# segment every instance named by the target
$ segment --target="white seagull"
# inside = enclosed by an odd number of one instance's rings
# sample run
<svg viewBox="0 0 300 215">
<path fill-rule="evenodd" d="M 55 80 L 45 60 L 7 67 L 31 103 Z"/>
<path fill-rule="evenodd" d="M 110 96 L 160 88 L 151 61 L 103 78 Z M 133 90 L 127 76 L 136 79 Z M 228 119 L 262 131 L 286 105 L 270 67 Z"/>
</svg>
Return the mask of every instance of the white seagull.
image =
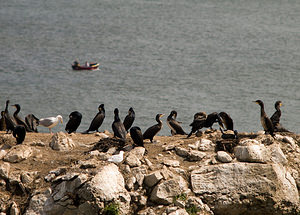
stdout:
<svg viewBox="0 0 300 215">
<path fill-rule="evenodd" d="M 39 125 L 41 125 L 45 127 L 49 128 L 50 133 L 52 134 L 51 128 L 55 127 L 59 122 L 59 120 L 62 124 L 63 123 L 63 119 L 61 115 L 57 115 L 56 117 L 51 117 L 43 118 L 39 119 Z"/>
<path fill-rule="evenodd" d="M 110 162 L 117 163 L 121 163 L 123 161 L 123 157 L 124 151 L 120 151 L 120 153 L 115 155 L 113 155 L 107 160 Z"/>
</svg>

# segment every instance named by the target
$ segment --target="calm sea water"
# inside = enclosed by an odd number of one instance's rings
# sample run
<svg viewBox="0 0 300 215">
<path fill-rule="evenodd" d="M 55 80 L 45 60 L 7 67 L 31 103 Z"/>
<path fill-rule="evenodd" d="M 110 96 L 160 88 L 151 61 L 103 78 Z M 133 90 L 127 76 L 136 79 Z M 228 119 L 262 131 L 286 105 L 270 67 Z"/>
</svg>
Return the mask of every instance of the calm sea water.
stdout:
<svg viewBox="0 0 300 215">
<path fill-rule="evenodd" d="M 64 130 L 69 113 L 76 110 L 83 114 L 83 119 L 78 131 L 86 130 L 97 111 L 98 104 L 104 103 L 106 108 L 106 118 L 101 128 L 111 130 L 114 108 L 118 106 L 122 120 L 131 106 L 135 109 L 136 115 L 135 125 L 140 126 L 143 131 L 155 123 L 154 117 L 158 113 L 168 114 L 173 109 L 177 110 L 179 119 L 186 131 L 191 131 L 189 126 L 195 112 L 204 111 L 208 113 L 224 111 L 229 113 L 235 122 L 235 128 L 240 131 L 257 131 L 262 129 L 259 118 L 259 106 L 251 101 L 259 99 L 264 100 L 267 114 L 273 114 L 275 100 L 283 101 L 281 124 L 291 130 L 300 133 L 300 0 L 294 0 L 140 0 L 77 0 L 73 1 L 61 0 L 42 1 L 32 0 L 10 0 L 0 2 L 0 109 L 4 109 L 6 99 L 10 99 L 12 104 L 20 103 L 22 116 L 32 113 L 41 118 L 61 114 L 64 118 L 64 124 L 56 127 L 54 131 Z M 92 61 L 101 63 L 100 70 L 94 71 L 72 71 L 71 64 L 76 58 L 81 62 Z M 170 131 L 165 122 L 165 115 L 163 129 L 159 135 L 169 135 Z M 43 132 L 49 129 L 38 128 Z M 10 106 L 11 113 L 15 110 Z"/>
</svg>

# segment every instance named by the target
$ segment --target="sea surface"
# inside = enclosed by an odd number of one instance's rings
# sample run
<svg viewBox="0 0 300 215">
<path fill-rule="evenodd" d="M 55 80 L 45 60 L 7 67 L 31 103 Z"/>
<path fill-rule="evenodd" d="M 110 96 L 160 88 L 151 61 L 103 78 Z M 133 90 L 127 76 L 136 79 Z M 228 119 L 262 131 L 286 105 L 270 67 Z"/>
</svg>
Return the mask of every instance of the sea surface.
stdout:
<svg viewBox="0 0 300 215">
<path fill-rule="evenodd" d="M 11 104 L 20 103 L 22 116 L 32 113 L 40 118 L 62 114 L 64 123 L 57 126 L 53 131 L 64 131 L 69 114 L 76 110 L 82 113 L 83 117 L 79 132 L 86 130 L 97 111 L 99 104 L 104 103 L 106 110 L 106 118 L 100 129 L 112 131 L 113 113 L 114 108 L 119 108 L 121 120 L 125 117 L 129 108 L 133 107 L 136 113 L 135 125 L 141 127 L 142 131 L 156 123 L 154 118 L 157 113 L 167 114 L 163 117 L 164 127 L 158 135 L 171 135 L 166 123 L 167 116 L 174 108 L 178 113 L 177 119 L 182 122 L 183 129 L 189 132 L 194 113 L 201 111 L 208 113 L 225 111 L 231 115 L 235 124 L 235 130 L 248 132 L 261 130 L 259 106 L 251 101 L 259 99 L 264 101 L 267 114 L 271 116 L 274 112 L 274 103 L 278 100 L 283 101 L 281 122 L 284 127 L 295 132 L 300 133 L 300 0 L 125 0 L 50 0 L 2 0 L 0 4 L 0 109 L 4 111 L 6 99 L 10 99 Z M 82 65 L 85 61 L 100 62 L 99 71 L 73 71 L 70 66 L 76 58 Z M 48 129 L 39 127 L 39 131 L 48 133 Z M 13 114 L 14 108 L 10 107 L 9 111 Z"/>
</svg>

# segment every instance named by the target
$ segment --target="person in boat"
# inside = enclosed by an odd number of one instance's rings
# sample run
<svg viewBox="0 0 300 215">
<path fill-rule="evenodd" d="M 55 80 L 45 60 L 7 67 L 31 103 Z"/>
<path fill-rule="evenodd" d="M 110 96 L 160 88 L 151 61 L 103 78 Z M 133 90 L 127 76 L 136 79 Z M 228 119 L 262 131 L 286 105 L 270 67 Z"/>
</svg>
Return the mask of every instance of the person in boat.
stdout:
<svg viewBox="0 0 300 215">
<path fill-rule="evenodd" d="M 77 60 L 75 61 L 74 62 L 74 66 L 80 66 L 80 65 Z"/>
<path fill-rule="evenodd" d="M 86 60 L 85 65 L 87 67 L 91 66 L 90 65 Z"/>
</svg>

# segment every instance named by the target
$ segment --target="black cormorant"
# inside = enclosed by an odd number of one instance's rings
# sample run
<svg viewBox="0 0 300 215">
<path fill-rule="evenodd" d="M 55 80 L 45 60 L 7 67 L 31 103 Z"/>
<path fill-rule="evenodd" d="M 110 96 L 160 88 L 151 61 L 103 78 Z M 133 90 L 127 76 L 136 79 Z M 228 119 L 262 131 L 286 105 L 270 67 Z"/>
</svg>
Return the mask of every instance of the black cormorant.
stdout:
<svg viewBox="0 0 300 215">
<path fill-rule="evenodd" d="M 170 114 L 167 118 L 167 124 L 170 128 L 171 130 L 171 134 L 174 135 L 178 134 L 182 135 L 186 135 L 185 131 L 182 128 L 180 124 L 176 119 L 177 115 L 177 112 L 174 110 L 172 110 Z"/>
<path fill-rule="evenodd" d="M 120 119 L 119 116 L 119 112 L 118 108 L 115 108 L 114 113 L 114 120 L 112 124 L 112 129 L 114 133 L 114 137 L 117 137 L 121 139 L 121 140 L 125 142 L 126 138 L 126 133 L 127 133 L 125 129 L 124 125 Z"/>
<path fill-rule="evenodd" d="M 210 114 L 205 118 L 205 115 L 203 114 L 198 114 L 204 112 L 199 112 L 194 115 L 194 119 L 190 126 L 192 126 L 191 132 L 188 134 L 187 138 L 189 138 L 192 134 L 201 129 L 204 127 L 206 128 L 210 128 L 212 129 L 213 124 L 216 122 L 218 122 L 219 126 L 222 127 L 223 127 L 220 116 L 219 115 L 217 112 L 214 112 Z"/>
<path fill-rule="evenodd" d="M 6 103 L 6 107 L 4 113 L 5 111 L 4 115 L 6 126 L 6 130 L 8 134 L 9 131 L 13 132 L 16 125 L 16 123 L 9 113 L 8 108 L 9 102 L 11 101 L 7 100 Z"/>
<path fill-rule="evenodd" d="M 25 122 L 30 129 L 35 132 L 38 132 L 37 127 L 39 123 L 39 119 L 32 114 L 28 114 L 25 118 Z"/>
<path fill-rule="evenodd" d="M 261 124 L 265 132 L 271 134 L 271 136 L 274 136 L 274 129 L 273 125 L 271 121 L 267 116 L 264 109 L 264 104 L 261 100 L 257 100 L 253 102 L 257 103 L 259 106 L 260 104 L 261 112 L 260 116 Z"/>
<path fill-rule="evenodd" d="M 127 133 L 128 131 L 132 125 L 134 121 L 135 117 L 135 113 L 132 107 L 130 107 L 129 111 L 128 109 L 128 114 L 125 118 L 123 122 L 124 126 L 126 130 Z"/>
<path fill-rule="evenodd" d="M 0 131 L 5 131 L 6 129 L 5 118 L 4 117 L 5 111 L 1 111 L 0 127 Z"/>
<path fill-rule="evenodd" d="M 94 118 L 91 123 L 88 130 L 83 133 L 89 133 L 89 131 L 95 131 L 99 132 L 99 130 L 98 130 L 100 126 L 101 126 L 103 122 L 105 117 L 105 113 L 104 104 L 100 104 L 102 105 L 99 105 L 98 109 L 99 111 Z"/>
<path fill-rule="evenodd" d="M 82 119 L 82 114 L 80 112 L 76 111 L 75 111 L 71 113 L 70 112 L 69 119 L 69 120 L 66 125 L 65 129 L 68 133 L 69 134 L 73 133 L 71 132 L 76 132 L 76 131 L 80 124 Z"/>
<path fill-rule="evenodd" d="M 16 108 L 16 110 L 13 115 L 14 118 L 17 124 L 17 125 L 21 125 L 25 127 L 23 128 L 25 128 L 27 132 L 32 132 L 32 131 L 21 117 L 18 115 L 21 109 L 20 105 L 18 104 L 14 104 L 16 105 L 11 105 Z"/>
<path fill-rule="evenodd" d="M 130 130 L 130 134 L 132 139 L 134 143 L 138 146 L 144 147 L 143 136 L 142 132 L 140 128 L 136 126 L 132 127 Z"/>
<path fill-rule="evenodd" d="M 146 139 L 150 139 L 151 142 L 153 142 L 153 139 L 156 134 L 161 130 L 163 125 L 162 124 L 162 120 L 161 122 L 160 118 L 165 115 L 163 114 L 157 114 L 156 117 L 156 121 L 159 123 L 150 127 L 144 132 L 143 137 L 144 141 Z"/>
<path fill-rule="evenodd" d="M 219 115 L 221 118 L 222 122 L 225 126 L 226 130 L 232 130 L 233 132 L 233 126 L 234 128 L 232 117 L 231 119 L 230 115 L 225 112 L 220 112 Z"/>
<path fill-rule="evenodd" d="M 17 144 L 21 144 L 24 140 L 26 135 L 26 130 L 24 126 L 22 125 L 16 125 L 13 132 L 13 136 L 16 138 Z"/>
<path fill-rule="evenodd" d="M 274 113 L 271 117 L 270 119 L 273 124 L 274 128 L 275 128 L 279 125 L 281 114 L 281 112 L 280 107 L 282 106 L 282 102 L 280 101 L 276 101 L 275 106 L 276 111 Z"/>
</svg>

